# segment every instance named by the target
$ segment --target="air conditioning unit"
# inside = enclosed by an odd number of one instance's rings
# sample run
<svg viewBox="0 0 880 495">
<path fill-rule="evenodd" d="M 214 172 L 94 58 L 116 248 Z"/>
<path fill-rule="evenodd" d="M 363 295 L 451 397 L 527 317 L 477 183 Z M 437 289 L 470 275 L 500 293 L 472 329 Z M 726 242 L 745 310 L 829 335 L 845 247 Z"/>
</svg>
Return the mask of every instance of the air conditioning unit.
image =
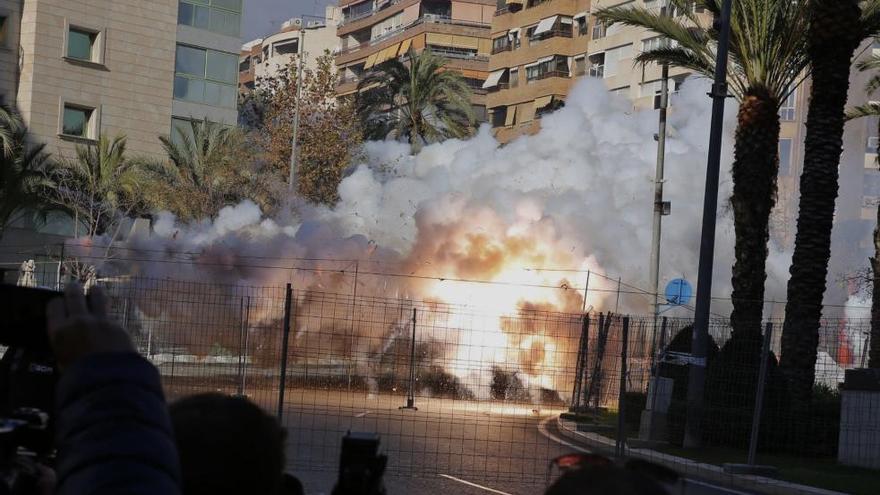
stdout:
<svg viewBox="0 0 880 495">
<path fill-rule="evenodd" d="M 309 21 L 307 27 L 312 28 L 318 27 L 322 27 L 325 25 L 323 21 Z"/>
<path fill-rule="evenodd" d="M 300 18 L 294 18 L 290 20 L 290 23 L 295 26 L 302 26 L 303 24 L 303 20 Z"/>
</svg>

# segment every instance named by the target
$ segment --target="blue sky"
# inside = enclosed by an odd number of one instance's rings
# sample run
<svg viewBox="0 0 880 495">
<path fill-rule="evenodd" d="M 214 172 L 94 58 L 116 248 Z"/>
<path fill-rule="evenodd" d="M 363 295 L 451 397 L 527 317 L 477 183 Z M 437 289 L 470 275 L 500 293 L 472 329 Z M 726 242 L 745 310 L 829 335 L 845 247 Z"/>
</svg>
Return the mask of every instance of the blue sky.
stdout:
<svg viewBox="0 0 880 495">
<path fill-rule="evenodd" d="M 325 6 L 329 4 L 335 4 L 337 0 L 244 0 L 244 5 L 242 37 L 243 43 L 264 36 L 278 30 L 285 20 L 302 15 L 312 15 L 323 16 Z"/>
</svg>

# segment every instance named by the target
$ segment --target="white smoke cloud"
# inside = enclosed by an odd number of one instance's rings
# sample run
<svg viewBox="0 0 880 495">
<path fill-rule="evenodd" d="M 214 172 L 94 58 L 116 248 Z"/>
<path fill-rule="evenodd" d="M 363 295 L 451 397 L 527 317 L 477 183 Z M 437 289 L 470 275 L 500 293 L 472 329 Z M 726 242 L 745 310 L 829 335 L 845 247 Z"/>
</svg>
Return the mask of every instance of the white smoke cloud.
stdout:
<svg viewBox="0 0 880 495">
<path fill-rule="evenodd" d="M 361 260 L 366 273 L 386 271 L 438 277 L 444 281 L 411 280 L 363 275 L 357 293 L 482 304 L 520 302 L 567 311 L 580 310 L 580 294 L 558 289 L 528 289 L 522 284 L 581 287 L 587 282 L 585 273 L 525 270 L 537 268 L 560 268 L 599 271 L 611 278 L 591 277 L 588 304 L 600 310 L 647 313 L 650 299 L 643 294 L 614 297 L 617 276 L 627 285 L 648 289 L 657 124 L 657 111 L 633 111 L 631 103 L 608 93 L 602 81 L 585 78 L 575 84 L 563 109 L 542 118 L 540 132 L 500 147 L 486 125 L 470 140 L 451 140 L 425 147 L 420 154 L 410 157 L 408 145 L 394 142 L 366 143 L 366 158 L 339 185 L 340 202 L 333 207 L 302 207 L 281 219 L 266 219 L 251 200 L 223 209 L 216 219 L 183 226 L 167 213 L 159 215 L 151 235 L 131 239 L 128 247 L 139 250 L 138 261 L 125 261 L 126 269 L 138 275 L 250 285 L 277 285 L 288 282 L 315 290 L 346 293 L 352 290 L 350 277 L 332 276 L 333 270 L 352 272 L 349 264 L 313 261 L 307 271 L 286 270 L 280 266 L 301 266 L 293 258 Z M 671 101 L 666 161 L 665 199 L 672 202 L 672 214 L 663 221 L 661 284 L 678 276 L 696 282 L 711 103 L 706 80 L 690 80 Z M 714 285 L 714 295 L 727 298 L 733 254 L 733 230 L 727 202 L 730 192 L 730 175 L 724 167 L 719 202 Z M 383 352 L 400 329 L 384 327 L 361 329 L 362 341 L 338 343 L 365 356 Z M 768 295 L 782 294 L 790 255 L 773 251 L 768 262 Z M 730 164 L 736 112 L 732 101 L 726 114 L 723 164 Z M 509 286 L 451 285 L 450 279 L 486 279 Z M 321 345 L 320 326 L 310 326 L 300 338 Z M 196 263 L 174 262 L 180 251 L 197 252 Z M 497 338 L 515 349 L 530 342 L 508 341 L 499 328 Z M 713 312 L 725 315 L 730 307 L 722 301 L 713 304 Z M 485 390 L 485 376 L 476 379 Z"/>
</svg>

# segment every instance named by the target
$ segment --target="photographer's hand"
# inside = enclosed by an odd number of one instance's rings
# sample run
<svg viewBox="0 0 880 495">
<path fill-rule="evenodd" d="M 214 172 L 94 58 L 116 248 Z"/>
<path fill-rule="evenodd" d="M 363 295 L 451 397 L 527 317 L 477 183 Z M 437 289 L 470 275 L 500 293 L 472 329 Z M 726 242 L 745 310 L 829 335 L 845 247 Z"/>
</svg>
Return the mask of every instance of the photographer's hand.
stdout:
<svg viewBox="0 0 880 495">
<path fill-rule="evenodd" d="M 104 292 L 98 286 L 92 289 L 87 300 L 80 285 L 73 282 L 65 290 L 64 297 L 51 300 L 47 307 L 47 317 L 49 338 L 59 366 L 63 370 L 81 358 L 92 354 L 126 352 L 136 352 L 128 334 L 120 327 L 107 318 L 107 302 Z"/>
</svg>

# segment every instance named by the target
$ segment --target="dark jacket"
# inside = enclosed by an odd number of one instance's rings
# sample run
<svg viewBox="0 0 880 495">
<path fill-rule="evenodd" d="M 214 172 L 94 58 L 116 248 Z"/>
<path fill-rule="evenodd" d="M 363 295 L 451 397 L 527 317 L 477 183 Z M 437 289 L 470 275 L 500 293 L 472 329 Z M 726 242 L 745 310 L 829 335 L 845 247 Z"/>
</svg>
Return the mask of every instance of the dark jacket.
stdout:
<svg viewBox="0 0 880 495">
<path fill-rule="evenodd" d="M 180 469 L 170 421 L 157 370 L 153 365 L 135 353 L 113 353 L 87 356 L 65 370 L 56 390 L 56 435 L 58 450 L 56 495 L 139 495 L 180 494 Z"/>
</svg>

